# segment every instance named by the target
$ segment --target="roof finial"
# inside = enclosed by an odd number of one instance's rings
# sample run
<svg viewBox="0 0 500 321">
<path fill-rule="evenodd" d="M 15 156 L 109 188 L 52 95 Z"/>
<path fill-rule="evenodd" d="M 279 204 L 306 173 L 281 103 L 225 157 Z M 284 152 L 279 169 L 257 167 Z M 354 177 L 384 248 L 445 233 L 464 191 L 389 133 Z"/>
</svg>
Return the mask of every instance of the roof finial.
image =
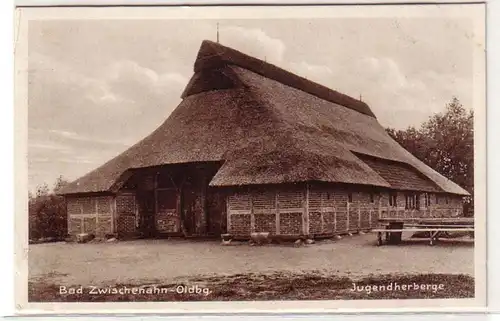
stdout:
<svg viewBox="0 0 500 321">
<path fill-rule="evenodd" d="M 362 101 L 362 94 L 360 94 L 360 96 L 359 100 Z"/>
<path fill-rule="evenodd" d="M 216 39 L 217 37 L 217 43 L 219 43 L 219 22 L 217 22 L 217 34 Z"/>
</svg>

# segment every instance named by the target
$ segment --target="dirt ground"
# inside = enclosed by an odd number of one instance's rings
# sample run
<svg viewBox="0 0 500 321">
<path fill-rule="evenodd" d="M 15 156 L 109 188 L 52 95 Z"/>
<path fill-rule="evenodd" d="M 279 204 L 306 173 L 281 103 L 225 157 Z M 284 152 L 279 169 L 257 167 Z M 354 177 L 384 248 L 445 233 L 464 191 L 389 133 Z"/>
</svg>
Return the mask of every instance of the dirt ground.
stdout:
<svg viewBox="0 0 500 321">
<path fill-rule="evenodd" d="M 101 285 L 160 283 L 171 282 L 200 276 L 204 277 L 254 273 L 262 274 L 285 273 L 316 273 L 354 279 L 371 275 L 394 274 L 402 275 L 421 274 L 462 274 L 473 276 L 473 240 L 467 238 L 459 240 L 444 240 L 435 246 L 429 246 L 427 240 L 406 240 L 403 244 L 395 246 L 387 245 L 380 247 L 375 246 L 376 234 L 350 236 L 336 241 L 324 241 L 314 244 L 297 247 L 290 244 L 282 245 L 251 246 L 245 244 L 222 246 L 217 241 L 165 240 L 143 240 L 88 244 L 54 243 L 29 245 L 29 282 L 40 282 L 63 285 Z"/>
<path fill-rule="evenodd" d="M 74 289 L 72 293 L 67 290 L 61 290 L 59 285 L 41 282 L 30 282 L 28 286 L 28 297 L 30 302 L 114 302 L 185 301 L 244 301 L 267 300 L 353 300 L 398 299 L 474 298 L 474 277 L 461 274 L 378 275 L 354 280 L 347 277 L 328 276 L 310 272 L 301 274 L 285 273 L 261 274 L 239 274 L 227 277 L 216 277 L 194 278 L 184 282 L 140 285 L 117 284 L 112 287 L 82 286 Z"/>
</svg>

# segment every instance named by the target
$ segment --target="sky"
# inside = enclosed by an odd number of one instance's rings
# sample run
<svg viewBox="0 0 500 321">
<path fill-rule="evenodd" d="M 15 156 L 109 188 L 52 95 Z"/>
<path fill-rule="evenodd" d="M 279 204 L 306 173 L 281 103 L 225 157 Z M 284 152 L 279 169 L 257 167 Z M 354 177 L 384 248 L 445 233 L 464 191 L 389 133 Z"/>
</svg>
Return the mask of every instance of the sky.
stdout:
<svg viewBox="0 0 500 321">
<path fill-rule="evenodd" d="M 213 20 L 41 20 L 29 22 L 28 93 L 28 177 L 30 191 L 46 182 L 50 187 L 60 175 L 72 181 L 119 154 L 157 128 L 179 104 L 182 92 L 193 73 L 193 64 L 202 39 L 216 40 L 216 25 L 219 21 L 220 43 L 259 58 L 368 103 L 382 125 L 402 129 L 411 126 L 418 126 L 433 114 L 444 110 L 446 103 L 456 96 L 466 108 L 471 108 L 473 95 L 473 46 L 471 20 L 454 18 L 337 18 L 333 19 Z"/>
</svg>

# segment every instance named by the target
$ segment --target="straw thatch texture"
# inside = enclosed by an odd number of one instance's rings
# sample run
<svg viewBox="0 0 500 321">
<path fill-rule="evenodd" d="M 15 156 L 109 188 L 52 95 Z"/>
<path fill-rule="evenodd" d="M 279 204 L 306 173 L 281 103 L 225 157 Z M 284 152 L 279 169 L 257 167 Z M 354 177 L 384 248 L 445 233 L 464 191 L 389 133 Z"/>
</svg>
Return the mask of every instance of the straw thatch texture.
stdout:
<svg viewBox="0 0 500 321">
<path fill-rule="evenodd" d="M 166 121 L 150 135 L 120 155 L 66 187 L 62 194 L 107 191 L 127 169 L 179 163 L 215 161 L 223 161 L 224 165 L 210 182 L 211 186 L 226 186 L 256 184 L 286 183 L 304 181 L 336 182 L 391 187 L 390 183 L 353 153 L 354 152 L 409 164 L 444 192 L 466 195 L 466 191 L 425 165 L 391 139 L 374 117 L 351 106 L 347 108 L 321 96 L 311 94 L 310 88 L 321 88 L 316 84 L 308 81 L 302 91 L 296 83 L 276 80 L 290 75 L 254 58 L 241 62 L 241 54 L 223 47 L 224 54 L 210 58 L 206 49 L 201 51 L 194 68 L 198 71 L 184 92 L 184 99 Z M 221 80 L 219 85 L 210 86 L 210 82 L 203 81 L 203 74 Z M 206 72 L 209 67 L 216 68 L 217 72 Z M 404 188 L 404 180 L 396 187 Z M 259 61 L 264 67 L 255 66 Z M 232 58 L 239 60 L 231 64 Z M 272 73 L 266 78 L 266 72 Z"/>
<path fill-rule="evenodd" d="M 431 192 L 442 192 L 440 188 L 429 179 L 424 176 L 411 166 L 407 164 L 403 163 L 379 159 L 360 154 L 355 155 L 373 169 L 389 183 L 393 189 L 408 190 Z"/>
<path fill-rule="evenodd" d="M 286 142 L 300 149 L 303 158 L 319 157 L 324 161 L 316 163 L 314 175 L 308 176 L 312 180 L 375 185 L 382 186 L 392 185 L 352 153 L 354 152 L 374 156 L 382 160 L 386 159 L 408 164 L 421 172 L 423 176 L 432 181 L 444 192 L 467 195 L 466 191 L 430 168 L 405 150 L 389 136 L 375 118 L 327 101 L 303 92 L 239 67 L 232 67 L 242 80 L 273 112 L 281 122 L 281 129 L 278 135 L 287 135 Z M 259 173 L 258 158 L 246 163 L 241 160 L 228 160 L 210 183 L 214 186 L 255 183 L 256 178 L 252 173 Z M 405 184 L 404 175 L 394 188 L 401 189 L 416 189 L 411 183 Z M 322 179 L 317 177 L 321 172 L 322 164 L 331 163 L 327 173 L 323 173 Z M 333 163 L 333 159 L 342 159 L 352 167 L 343 166 L 340 162 Z M 307 162 L 302 162 L 302 169 L 307 169 Z M 278 149 L 286 153 L 287 145 Z M 246 178 L 242 177 L 243 172 L 251 173 Z M 363 166 L 356 169 L 355 165 Z M 271 183 L 268 177 L 266 183 Z"/>
<path fill-rule="evenodd" d="M 194 65 L 194 72 L 201 72 L 207 69 L 216 69 L 222 66 L 229 65 L 238 66 L 245 69 L 250 70 L 264 77 L 271 79 L 316 96 L 328 101 L 339 104 L 343 106 L 357 111 L 375 118 L 375 116 L 367 104 L 361 101 L 316 83 L 287 71 L 269 63 L 242 53 L 234 49 L 226 47 L 211 41 L 203 41 Z"/>
<path fill-rule="evenodd" d="M 97 191 L 107 191 L 121 174 L 128 169 L 154 166 L 164 164 L 225 160 L 224 155 L 227 151 L 251 145 L 264 145 L 266 141 L 275 130 L 271 127 L 275 126 L 272 113 L 256 100 L 251 92 L 243 88 L 234 90 L 209 91 L 185 98 L 164 123 L 151 134 L 121 154 L 95 170 L 68 185 L 62 192 L 63 194 Z"/>
</svg>

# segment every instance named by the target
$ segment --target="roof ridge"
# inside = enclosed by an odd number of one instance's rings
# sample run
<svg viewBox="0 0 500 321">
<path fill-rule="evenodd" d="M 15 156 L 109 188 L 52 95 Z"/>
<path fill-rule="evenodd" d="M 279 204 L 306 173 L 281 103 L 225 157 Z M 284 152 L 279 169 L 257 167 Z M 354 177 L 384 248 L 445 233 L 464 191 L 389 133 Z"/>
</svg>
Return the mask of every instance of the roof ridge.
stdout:
<svg viewBox="0 0 500 321">
<path fill-rule="evenodd" d="M 300 76 L 270 63 L 248 55 L 237 50 L 208 40 L 204 40 L 201 45 L 194 65 L 194 73 L 199 72 L 206 69 L 219 68 L 225 65 L 235 65 L 286 85 L 308 93 L 325 100 L 356 111 L 374 118 L 377 118 L 366 103 L 352 97 Z"/>
</svg>

